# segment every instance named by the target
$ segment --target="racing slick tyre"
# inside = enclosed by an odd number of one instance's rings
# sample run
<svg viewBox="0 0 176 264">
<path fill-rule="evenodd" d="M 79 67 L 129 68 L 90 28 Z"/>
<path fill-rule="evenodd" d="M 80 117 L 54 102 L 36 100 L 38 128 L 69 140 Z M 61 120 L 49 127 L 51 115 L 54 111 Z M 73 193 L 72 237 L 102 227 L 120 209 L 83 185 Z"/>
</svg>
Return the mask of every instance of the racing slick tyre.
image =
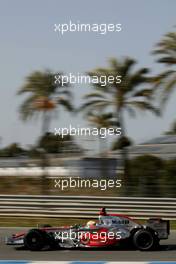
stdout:
<svg viewBox="0 0 176 264">
<path fill-rule="evenodd" d="M 153 233 L 148 230 L 141 229 L 139 230 L 134 234 L 133 239 L 133 243 L 136 248 L 142 251 L 144 251 L 153 250 L 155 247 L 157 240 L 154 235 Z"/>
<path fill-rule="evenodd" d="M 42 249 L 46 244 L 46 236 L 44 232 L 40 230 L 36 229 L 33 229 L 29 231 L 24 238 L 24 246 L 28 249 L 32 251 L 38 251 L 42 250 Z"/>
</svg>

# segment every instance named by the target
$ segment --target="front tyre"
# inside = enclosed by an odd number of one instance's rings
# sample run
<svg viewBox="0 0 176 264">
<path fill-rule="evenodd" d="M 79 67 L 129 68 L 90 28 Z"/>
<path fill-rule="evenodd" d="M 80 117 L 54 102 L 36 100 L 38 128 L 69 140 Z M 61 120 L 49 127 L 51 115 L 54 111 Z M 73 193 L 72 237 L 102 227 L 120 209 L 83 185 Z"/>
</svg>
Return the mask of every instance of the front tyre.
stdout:
<svg viewBox="0 0 176 264">
<path fill-rule="evenodd" d="M 43 249 L 46 243 L 45 243 L 46 241 L 46 237 L 44 232 L 40 230 L 36 229 L 33 229 L 29 231 L 24 238 L 24 246 L 28 249 L 32 251 L 39 251 Z"/>
<path fill-rule="evenodd" d="M 156 239 L 154 235 L 155 234 L 151 234 L 153 233 L 147 230 L 141 229 L 139 230 L 134 234 L 133 239 L 133 243 L 136 248 L 142 251 L 144 251 L 153 250 L 155 247 L 156 243 Z"/>
</svg>

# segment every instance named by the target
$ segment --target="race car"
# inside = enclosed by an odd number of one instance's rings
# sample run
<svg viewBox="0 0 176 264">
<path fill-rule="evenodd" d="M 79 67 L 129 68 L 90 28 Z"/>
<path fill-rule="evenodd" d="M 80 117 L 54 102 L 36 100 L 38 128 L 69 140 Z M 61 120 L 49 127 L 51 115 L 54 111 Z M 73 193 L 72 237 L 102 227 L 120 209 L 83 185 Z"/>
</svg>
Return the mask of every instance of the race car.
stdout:
<svg viewBox="0 0 176 264">
<path fill-rule="evenodd" d="M 90 221 L 85 225 L 81 225 L 57 227 L 44 226 L 39 228 L 31 229 L 28 231 L 14 234 L 10 237 L 6 238 L 6 244 L 9 245 L 22 246 L 32 251 L 38 251 L 47 248 L 47 247 L 60 249 L 65 248 L 89 248 L 116 247 L 122 244 L 125 245 L 130 245 L 135 248 L 143 251 L 152 250 L 159 246 L 159 240 L 168 238 L 170 231 L 169 221 L 156 218 L 150 219 L 144 224 L 141 224 L 135 221 L 131 218 L 127 216 L 119 214 L 107 214 L 106 209 L 102 208 L 99 213 L 99 217 L 97 221 Z"/>
</svg>

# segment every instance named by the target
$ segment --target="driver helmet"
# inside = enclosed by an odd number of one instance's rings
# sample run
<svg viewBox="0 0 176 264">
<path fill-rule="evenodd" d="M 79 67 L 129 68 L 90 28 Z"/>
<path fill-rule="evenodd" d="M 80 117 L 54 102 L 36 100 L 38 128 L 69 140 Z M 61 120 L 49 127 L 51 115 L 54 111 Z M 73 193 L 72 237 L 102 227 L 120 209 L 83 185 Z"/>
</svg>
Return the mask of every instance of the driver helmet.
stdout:
<svg viewBox="0 0 176 264">
<path fill-rule="evenodd" d="M 92 228 L 96 226 L 96 222 L 91 220 L 89 221 L 88 221 L 86 225 L 90 228 Z"/>
</svg>

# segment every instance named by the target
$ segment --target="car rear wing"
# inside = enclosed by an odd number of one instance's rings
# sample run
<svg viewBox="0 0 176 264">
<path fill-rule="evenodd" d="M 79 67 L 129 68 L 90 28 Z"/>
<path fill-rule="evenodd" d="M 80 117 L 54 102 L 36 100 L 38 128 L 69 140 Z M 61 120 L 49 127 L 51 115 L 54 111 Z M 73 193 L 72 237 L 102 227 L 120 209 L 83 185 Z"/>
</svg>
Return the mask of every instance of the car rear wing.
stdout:
<svg viewBox="0 0 176 264">
<path fill-rule="evenodd" d="M 164 220 L 160 218 L 151 218 L 147 221 L 146 226 L 147 226 L 151 228 L 155 231 L 157 232 L 159 240 L 160 239 L 167 239 L 170 233 L 170 221 L 168 220 Z"/>
</svg>

